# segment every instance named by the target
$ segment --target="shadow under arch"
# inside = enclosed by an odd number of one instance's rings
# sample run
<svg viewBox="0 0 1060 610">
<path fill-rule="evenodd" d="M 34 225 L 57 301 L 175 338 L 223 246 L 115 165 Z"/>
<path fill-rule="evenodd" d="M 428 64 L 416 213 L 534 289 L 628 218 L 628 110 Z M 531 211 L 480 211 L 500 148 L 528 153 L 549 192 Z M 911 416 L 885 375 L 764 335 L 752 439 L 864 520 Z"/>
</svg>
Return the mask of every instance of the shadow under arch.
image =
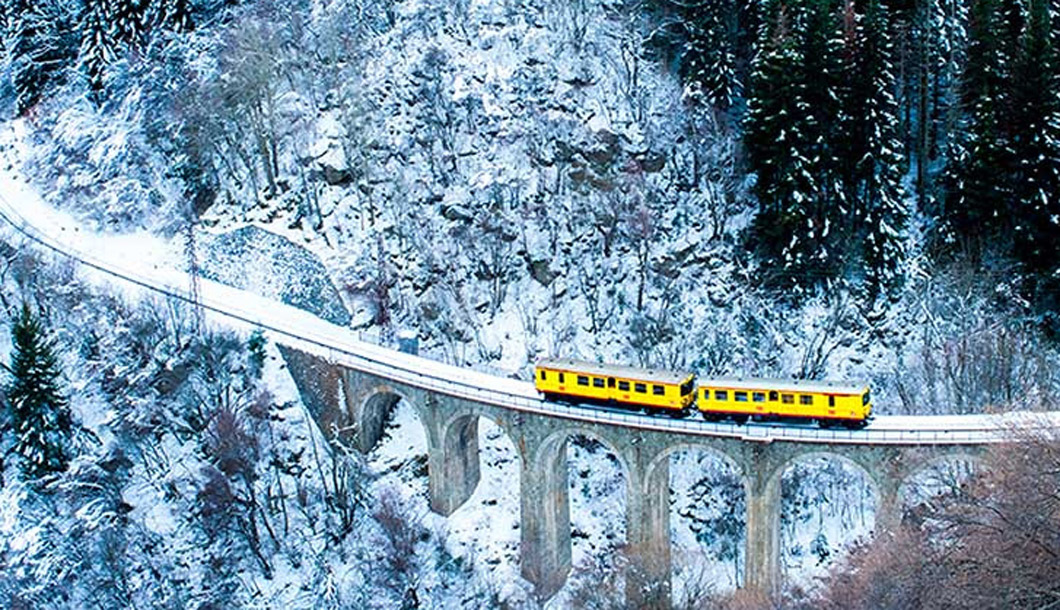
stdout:
<svg viewBox="0 0 1060 610">
<path fill-rule="evenodd" d="M 358 451 L 366 454 L 373 450 L 380 442 L 388 419 L 399 402 L 403 400 L 413 407 L 419 421 L 427 433 L 427 427 L 423 412 L 418 404 L 407 397 L 403 392 L 388 385 L 376 385 L 362 393 L 362 397 L 354 405 L 350 414 L 352 438 Z"/>
</svg>

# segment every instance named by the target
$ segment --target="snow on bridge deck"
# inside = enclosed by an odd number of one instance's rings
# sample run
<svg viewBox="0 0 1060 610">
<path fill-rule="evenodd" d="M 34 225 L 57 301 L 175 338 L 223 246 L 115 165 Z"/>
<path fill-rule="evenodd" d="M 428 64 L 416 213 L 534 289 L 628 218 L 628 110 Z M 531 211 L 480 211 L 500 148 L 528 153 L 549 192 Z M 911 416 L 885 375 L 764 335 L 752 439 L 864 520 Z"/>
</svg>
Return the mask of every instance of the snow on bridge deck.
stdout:
<svg viewBox="0 0 1060 610">
<path fill-rule="evenodd" d="M 215 320 L 246 329 L 263 328 L 274 342 L 327 359 L 332 363 L 405 384 L 474 401 L 545 416 L 688 435 L 727 437 L 759 442 L 788 441 L 815 443 L 922 445 L 986 444 L 1005 441 L 1031 430 L 1060 427 L 1060 412 L 924 416 L 878 416 L 863 430 L 822 429 L 806 425 L 708 423 L 697 418 L 682 420 L 545 402 L 529 382 L 463 368 L 407 354 L 361 341 L 351 329 L 334 325 L 303 310 L 248 292 L 203 279 L 199 282 L 202 308 Z M 48 206 L 35 190 L 9 171 L 0 172 L 0 214 L 10 235 L 14 231 L 111 279 L 118 278 L 140 288 L 189 301 L 191 283 L 187 273 L 173 267 L 173 260 L 181 260 L 177 246 L 153 236 L 106 236 L 81 230 L 77 220 Z"/>
</svg>

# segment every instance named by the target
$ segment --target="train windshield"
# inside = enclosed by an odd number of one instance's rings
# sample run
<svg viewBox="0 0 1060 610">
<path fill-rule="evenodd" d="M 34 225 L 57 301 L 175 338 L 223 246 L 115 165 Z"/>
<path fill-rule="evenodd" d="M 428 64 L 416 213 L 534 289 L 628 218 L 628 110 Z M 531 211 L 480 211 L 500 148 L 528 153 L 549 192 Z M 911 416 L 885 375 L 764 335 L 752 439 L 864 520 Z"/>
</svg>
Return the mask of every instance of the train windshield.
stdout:
<svg viewBox="0 0 1060 610">
<path fill-rule="evenodd" d="M 868 391 L 863 394 L 863 405 L 868 405 L 871 399 L 871 393 L 872 392 Z"/>
<path fill-rule="evenodd" d="M 681 396 L 690 394 L 693 390 L 694 380 L 691 378 L 681 385 L 680 390 Z"/>
</svg>

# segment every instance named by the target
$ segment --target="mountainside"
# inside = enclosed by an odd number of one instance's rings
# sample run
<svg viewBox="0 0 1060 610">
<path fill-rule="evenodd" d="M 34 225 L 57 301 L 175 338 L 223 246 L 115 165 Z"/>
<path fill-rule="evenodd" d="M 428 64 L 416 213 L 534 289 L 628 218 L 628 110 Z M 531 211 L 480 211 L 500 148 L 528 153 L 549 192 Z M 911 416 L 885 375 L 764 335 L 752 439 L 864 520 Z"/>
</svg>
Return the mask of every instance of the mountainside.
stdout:
<svg viewBox="0 0 1060 610">
<path fill-rule="evenodd" d="M 197 27 L 187 33 L 159 33 L 108 67 L 98 106 L 75 74 L 34 107 L 31 117 L 32 158 L 24 160 L 46 196 L 115 232 L 139 225 L 179 233 L 192 213 L 203 231 L 226 232 L 255 224 L 304 245 L 320 258 L 359 327 L 388 338 L 396 328 L 414 328 L 429 355 L 457 363 L 523 373 L 537 356 L 556 355 L 692 369 L 702 375 L 796 376 L 870 381 L 881 412 L 975 411 L 988 406 L 1047 406 L 1053 403 L 1055 349 L 1040 337 L 1036 305 L 1025 298 L 1026 277 L 1000 259 L 946 263 L 929 250 L 939 219 L 909 200 L 891 296 L 873 296 L 857 269 L 836 277 L 773 267 L 753 252 L 762 238 L 747 236 L 762 219 L 761 175 L 749 173 L 743 132 L 731 120 L 740 110 L 712 108 L 673 66 L 653 36 L 678 16 L 620 2 L 411 2 L 191 5 Z M 814 239 L 836 256 L 836 245 L 866 243 L 862 237 L 844 237 L 837 226 Z M 737 76 L 750 70 L 745 40 L 740 46 Z M 769 238 L 778 244 L 805 239 L 792 233 Z M 778 292 L 767 277 L 795 279 Z"/>
<path fill-rule="evenodd" d="M 0 145 L 4 175 L 25 177 L 49 205 L 75 218 L 83 234 L 136 257 L 136 248 L 157 248 L 166 262 L 312 311 L 389 347 L 400 330 L 414 330 L 424 356 L 528 380 L 535 359 L 553 356 L 689 370 L 701 376 L 789 377 L 868 382 L 878 414 L 927 414 L 1056 408 L 1060 374 L 1056 334 L 1060 154 L 1056 4 L 1043 0 L 721 0 L 703 3 L 672 0 L 15 0 L 0 7 Z M 194 311 L 101 283 L 6 232 L 0 250 L 0 350 L 7 350 L 24 301 L 55 343 L 72 425 L 68 465 L 41 479 L 26 478 L 6 371 L 0 429 L 0 604 L 15 607 L 537 607 L 529 584 L 518 577 L 518 462 L 510 440 L 490 422 L 481 422 L 483 484 L 448 521 L 427 511 L 425 441 L 410 405 L 397 405 L 385 440 L 366 457 L 329 445 L 309 419 L 278 353 L 259 336 L 197 326 Z M 853 467 L 821 458 L 796 465 L 783 475 L 782 562 L 789 578 L 783 604 L 845 603 L 824 575 L 873 530 L 871 485 Z M 744 482 L 716 455 L 687 450 L 671 459 L 675 605 L 709 608 L 742 584 Z M 605 445 L 580 435 L 568 441 L 574 575 L 547 608 L 622 606 L 625 476 Z M 929 474 L 931 494 L 967 502 L 969 466 L 962 461 Z M 942 504 L 910 495 L 918 525 L 946 522 L 928 509 Z"/>
</svg>

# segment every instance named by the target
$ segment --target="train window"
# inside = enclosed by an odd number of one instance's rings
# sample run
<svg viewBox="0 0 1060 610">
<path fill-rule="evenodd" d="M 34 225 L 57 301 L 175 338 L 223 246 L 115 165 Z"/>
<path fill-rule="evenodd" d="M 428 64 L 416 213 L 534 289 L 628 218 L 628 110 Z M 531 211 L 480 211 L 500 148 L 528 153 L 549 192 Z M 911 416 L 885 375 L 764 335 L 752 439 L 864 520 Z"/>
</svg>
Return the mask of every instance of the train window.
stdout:
<svg viewBox="0 0 1060 610">
<path fill-rule="evenodd" d="M 784 404 L 794 404 L 794 394 L 781 394 L 781 402 Z"/>
<path fill-rule="evenodd" d="M 752 396 L 753 402 L 764 402 L 766 396 L 764 392 L 753 392 Z"/>
<path fill-rule="evenodd" d="M 665 393 L 665 387 L 661 385 L 653 385 L 653 394 L 656 395 L 664 395 Z"/>
<path fill-rule="evenodd" d="M 747 392 L 742 391 L 734 392 L 734 400 L 738 402 L 747 402 L 748 398 Z"/>
<path fill-rule="evenodd" d="M 577 381 L 578 385 L 587 386 L 589 385 L 589 377 L 580 375 L 577 377 Z"/>
<path fill-rule="evenodd" d="M 635 383 L 634 386 L 636 392 L 641 393 L 645 393 L 647 392 L 647 388 L 646 384 L 642 383 Z"/>
<path fill-rule="evenodd" d="M 769 394 L 769 400 L 772 401 L 777 401 L 778 399 L 778 392 L 776 391 L 770 391 Z"/>
<path fill-rule="evenodd" d="M 724 390 L 715 390 L 715 400 L 722 401 L 728 401 L 728 391 Z"/>
<path fill-rule="evenodd" d="M 542 380 L 546 380 L 546 372 L 545 370 L 541 370 L 540 373 L 540 379 Z"/>
<path fill-rule="evenodd" d="M 605 382 L 603 378 L 594 377 L 593 380 L 593 386 L 598 388 L 602 388 L 605 387 Z"/>
<path fill-rule="evenodd" d="M 863 405 L 868 405 L 870 401 L 870 392 L 866 392 L 863 396 Z"/>
<path fill-rule="evenodd" d="M 800 405 L 812 405 L 814 401 L 812 395 L 800 395 Z"/>
<path fill-rule="evenodd" d="M 835 407 L 835 397 L 833 396 L 829 396 L 828 399 L 829 407 Z"/>
<path fill-rule="evenodd" d="M 628 381 L 618 381 L 618 386 L 619 390 L 624 391 L 629 391 L 630 387 L 630 385 Z"/>
<path fill-rule="evenodd" d="M 559 383 L 564 383 L 565 381 L 563 372 L 560 372 L 558 375 L 558 379 Z"/>
</svg>

